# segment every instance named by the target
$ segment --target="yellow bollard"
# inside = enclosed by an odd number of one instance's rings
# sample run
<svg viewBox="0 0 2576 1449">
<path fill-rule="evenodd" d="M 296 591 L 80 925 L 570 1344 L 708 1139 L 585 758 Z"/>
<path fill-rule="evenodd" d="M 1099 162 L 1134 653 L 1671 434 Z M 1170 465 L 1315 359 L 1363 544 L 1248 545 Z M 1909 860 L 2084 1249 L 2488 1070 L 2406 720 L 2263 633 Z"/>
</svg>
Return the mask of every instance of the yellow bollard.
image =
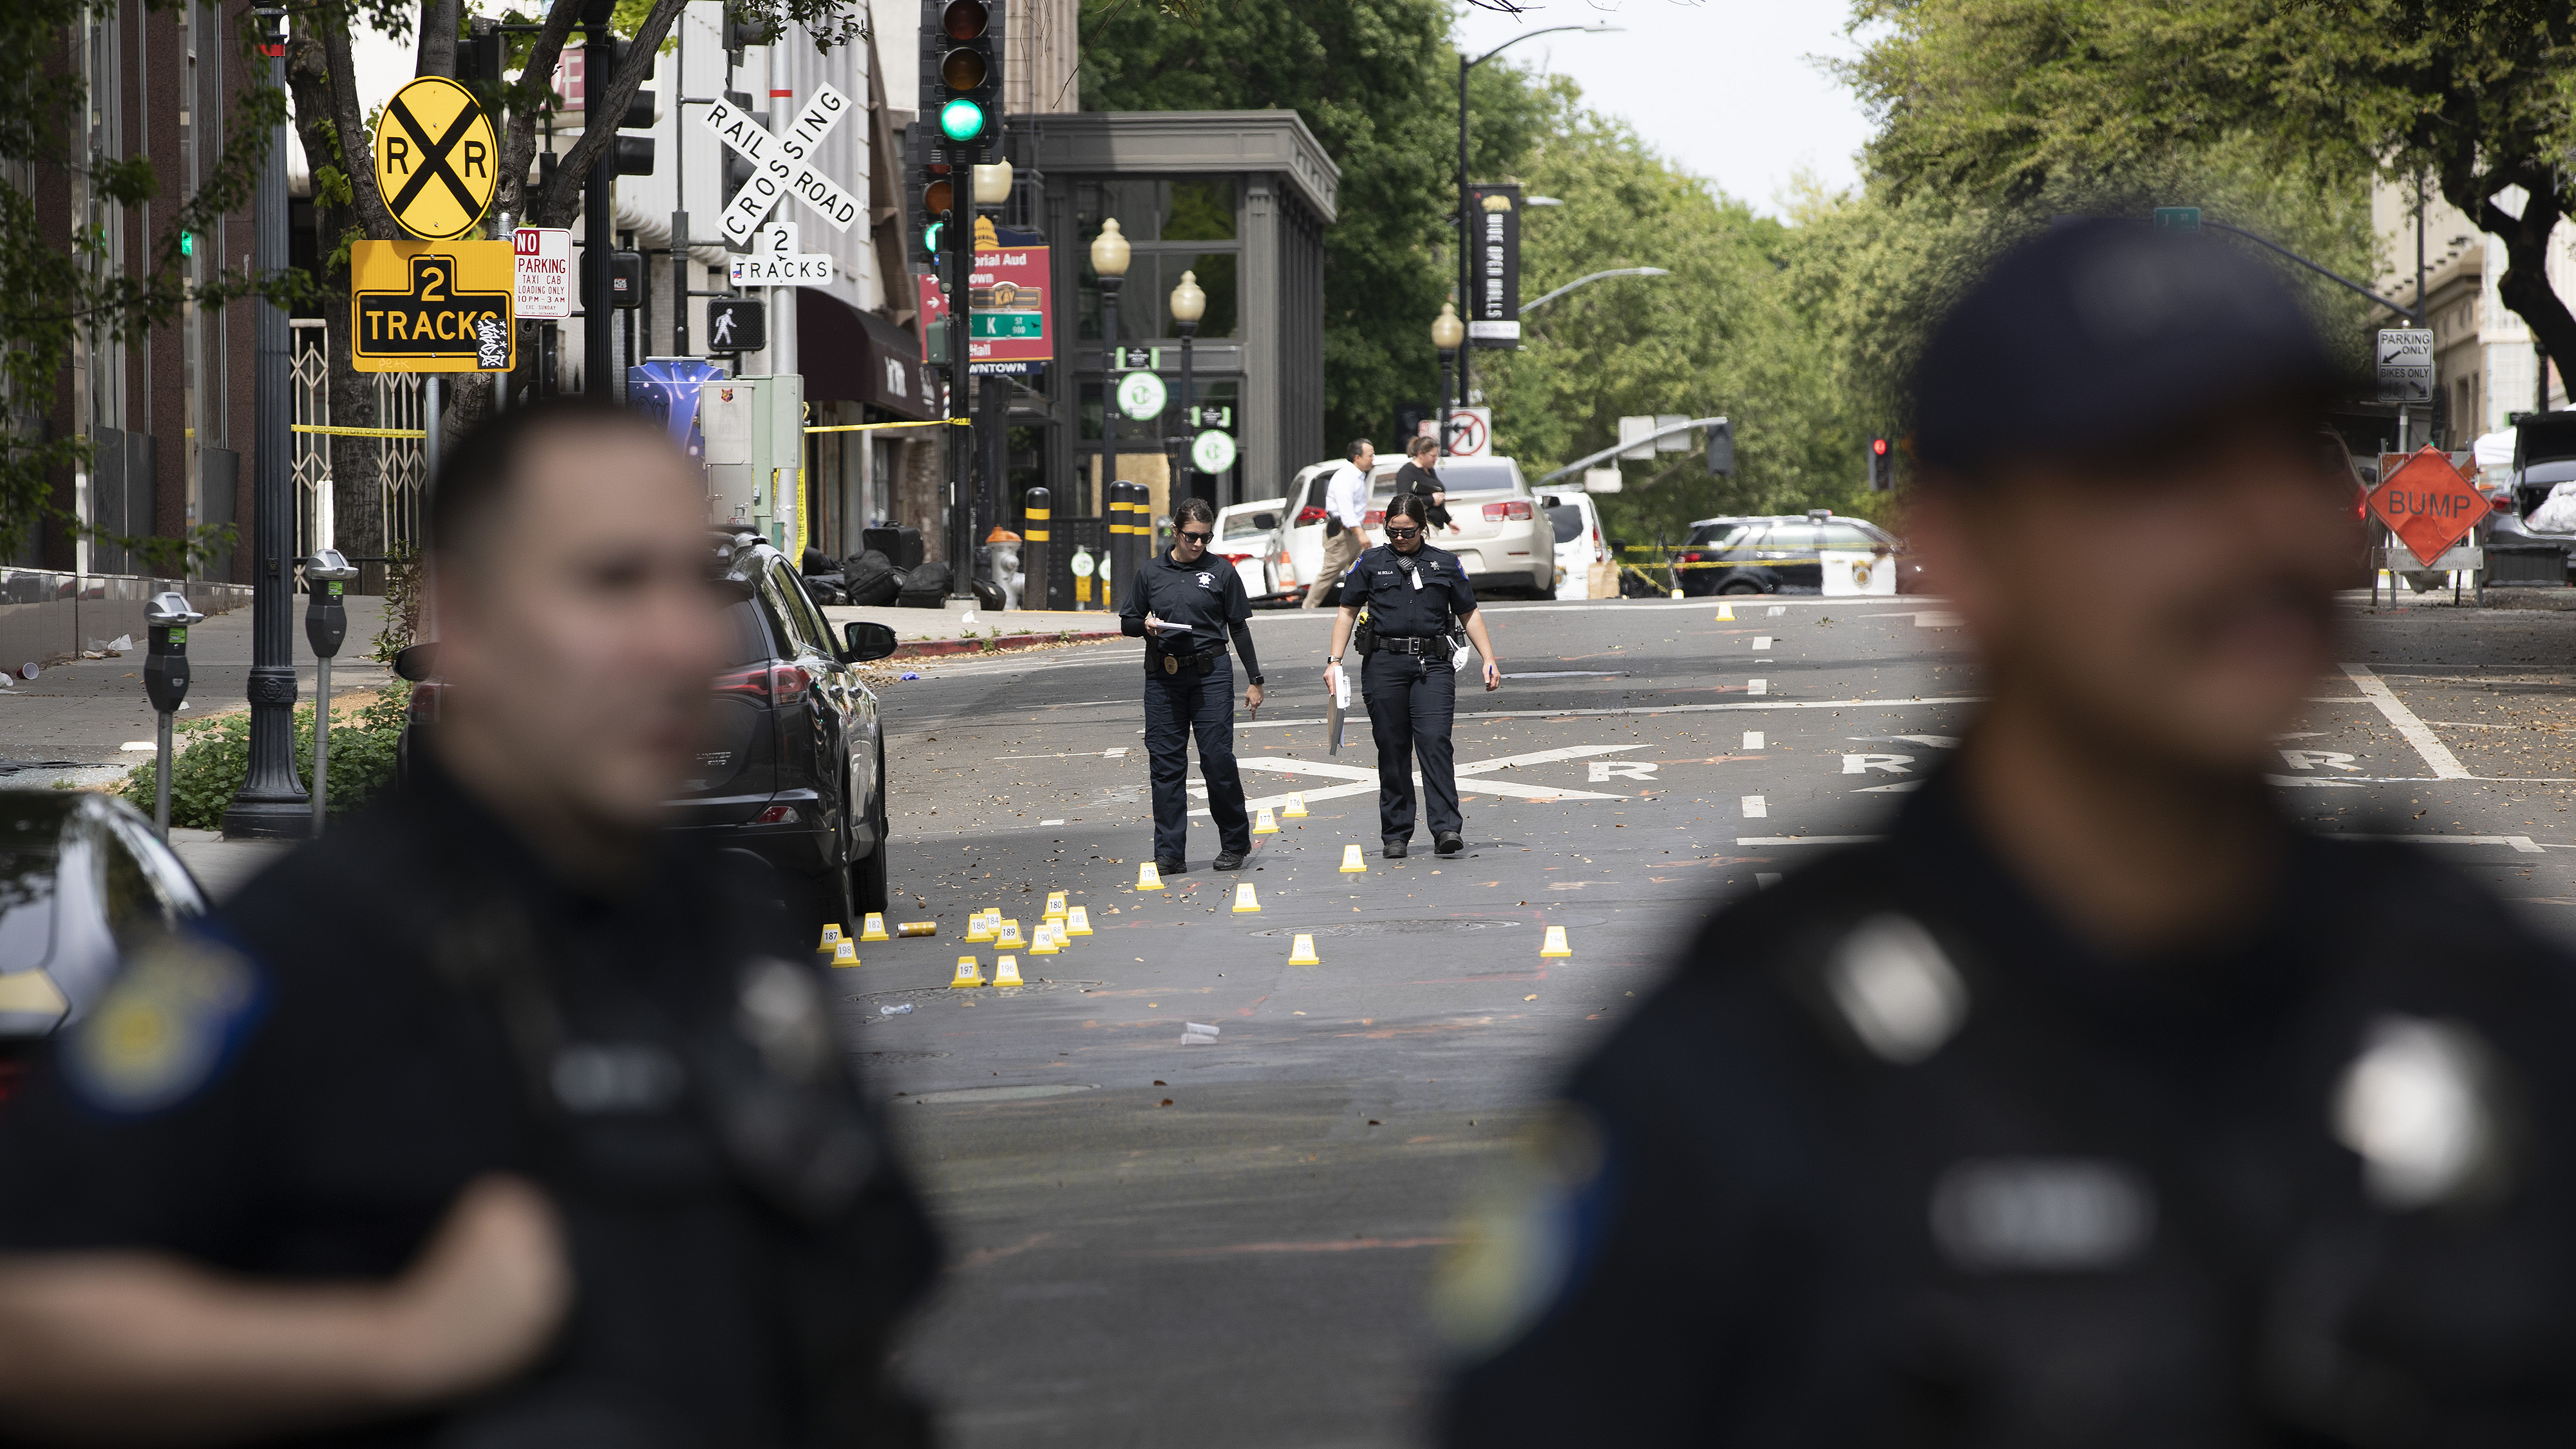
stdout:
<svg viewBox="0 0 2576 1449">
<path fill-rule="evenodd" d="M 1314 944 L 1314 935 L 1307 933 L 1298 933 L 1293 937 L 1292 951 L 1288 965 L 1321 965 Z"/>
</svg>

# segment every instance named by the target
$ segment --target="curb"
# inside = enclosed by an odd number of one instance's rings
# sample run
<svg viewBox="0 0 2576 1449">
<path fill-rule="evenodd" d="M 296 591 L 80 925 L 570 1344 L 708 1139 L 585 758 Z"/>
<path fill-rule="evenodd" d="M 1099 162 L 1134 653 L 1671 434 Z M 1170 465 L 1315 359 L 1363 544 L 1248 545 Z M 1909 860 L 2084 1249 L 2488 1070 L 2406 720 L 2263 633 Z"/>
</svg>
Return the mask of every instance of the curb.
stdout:
<svg viewBox="0 0 2576 1449">
<path fill-rule="evenodd" d="M 986 639 L 952 639 L 921 641 L 901 645 L 886 658 L 893 660 L 924 658 L 963 654 L 989 653 L 1059 642 L 1073 643 L 1088 642 L 1122 637 L 1118 631 L 1094 631 L 1063 634 L 1033 633 L 1002 636 Z"/>
</svg>

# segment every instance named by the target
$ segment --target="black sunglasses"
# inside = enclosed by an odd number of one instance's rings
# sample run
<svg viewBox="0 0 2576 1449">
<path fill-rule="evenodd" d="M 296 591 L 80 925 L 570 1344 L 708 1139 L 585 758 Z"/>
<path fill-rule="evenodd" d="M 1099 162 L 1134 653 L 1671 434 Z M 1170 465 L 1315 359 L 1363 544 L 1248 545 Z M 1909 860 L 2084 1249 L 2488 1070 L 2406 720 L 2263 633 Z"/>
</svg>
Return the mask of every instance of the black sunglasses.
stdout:
<svg viewBox="0 0 2576 1449">
<path fill-rule="evenodd" d="M 1183 530 L 1178 533 L 1178 537 L 1199 543 L 1204 544 L 1213 538 L 1213 532 L 1195 532 Z"/>
<path fill-rule="evenodd" d="M 1419 527 L 1411 527 L 1403 528 L 1388 526 L 1383 530 L 1389 538 L 1409 538 L 1418 535 L 1421 531 Z"/>
</svg>

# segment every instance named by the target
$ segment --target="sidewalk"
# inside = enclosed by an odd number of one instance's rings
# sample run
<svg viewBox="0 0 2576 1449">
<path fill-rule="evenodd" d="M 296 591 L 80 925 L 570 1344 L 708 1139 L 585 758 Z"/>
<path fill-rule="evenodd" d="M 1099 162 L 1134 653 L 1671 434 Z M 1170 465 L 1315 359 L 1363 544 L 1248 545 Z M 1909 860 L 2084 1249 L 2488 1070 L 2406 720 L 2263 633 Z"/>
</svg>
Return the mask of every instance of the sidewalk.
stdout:
<svg viewBox="0 0 2576 1449">
<path fill-rule="evenodd" d="M 951 651 L 911 646 L 974 638 L 1034 635 L 1050 640 L 1061 634 L 1118 634 L 1118 615 L 1105 611 L 986 610 L 964 601 L 951 600 L 940 610 L 886 606 L 827 606 L 822 610 L 835 629 L 850 621 L 876 622 L 892 627 L 905 647 L 898 650 L 896 658 L 920 657 Z"/>
<path fill-rule="evenodd" d="M 138 635 L 135 650 L 120 657 L 77 661 L 44 669 L 35 680 L 16 679 L 0 691 L 0 784 L 46 786 L 63 779 L 90 786 L 110 784 L 149 757 L 157 720 L 143 689 L 144 640 Z M 191 688 L 180 721 L 246 708 L 253 611 L 247 607 L 212 616 L 190 629 Z M 394 679 L 389 668 L 364 657 L 383 621 L 383 599 L 353 596 L 346 600 L 347 638 L 333 665 L 333 690 L 337 698 L 379 690 Z M 304 634 L 305 600 L 294 598 L 290 630 L 300 703 L 310 703 L 315 685 L 315 661 Z"/>
</svg>

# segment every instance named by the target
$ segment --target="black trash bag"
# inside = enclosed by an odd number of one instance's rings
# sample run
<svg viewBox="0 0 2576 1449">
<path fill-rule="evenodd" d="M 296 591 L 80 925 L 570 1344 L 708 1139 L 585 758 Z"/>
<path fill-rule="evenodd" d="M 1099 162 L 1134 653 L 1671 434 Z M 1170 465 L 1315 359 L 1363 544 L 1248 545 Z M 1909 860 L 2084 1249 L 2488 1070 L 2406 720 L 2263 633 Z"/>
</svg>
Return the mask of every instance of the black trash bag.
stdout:
<svg viewBox="0 0 2576 1449">
<path fill-rule="evenodd" d="M 893 565 L 883 553 L 871 550 L 844 560 L 842 589 L 850 604 L 875 607 L 893 603 L 904 587 L 907 576 Z"/>
<path fill-rule="evenodd" d="M 944 607 L 950 584 L 950 568 L 946 562 L 934 560 L 924 563 L 909 571 L 899 593 L 897 601 L 903 607 L 938 608 Z"/>
</svg>

